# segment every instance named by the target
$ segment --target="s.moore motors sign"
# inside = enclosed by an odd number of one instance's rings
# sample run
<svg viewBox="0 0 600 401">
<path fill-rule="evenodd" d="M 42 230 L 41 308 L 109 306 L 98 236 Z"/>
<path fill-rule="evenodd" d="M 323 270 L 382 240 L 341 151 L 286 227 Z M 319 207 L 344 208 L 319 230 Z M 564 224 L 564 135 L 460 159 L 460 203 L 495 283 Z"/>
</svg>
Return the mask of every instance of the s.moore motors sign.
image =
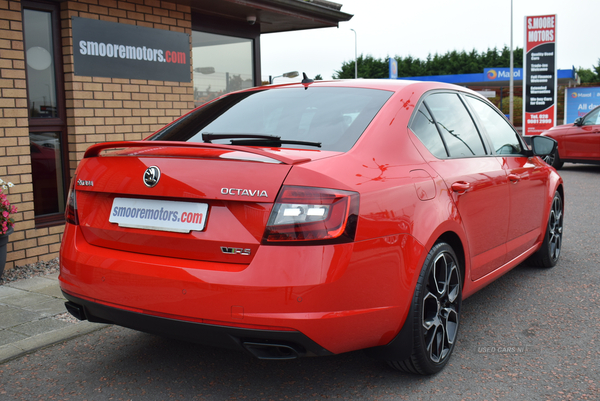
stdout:
<svg viewBox="0 0 600 401">
<path fill-rule="evenodd" d="M 191 82 L 190 59 L 190 38 L 188 34 L 125 24 L 76 17 L 72 17 L 74 70 L 74 75 L 83 76 L 137 79 L 182 82 Z"/>
</svg>

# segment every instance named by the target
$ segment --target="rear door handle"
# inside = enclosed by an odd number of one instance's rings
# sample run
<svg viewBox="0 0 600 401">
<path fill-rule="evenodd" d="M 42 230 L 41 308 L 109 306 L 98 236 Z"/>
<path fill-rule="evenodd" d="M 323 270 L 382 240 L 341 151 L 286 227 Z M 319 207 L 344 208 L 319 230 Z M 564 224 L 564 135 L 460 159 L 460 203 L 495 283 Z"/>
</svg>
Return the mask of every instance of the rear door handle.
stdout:
<svg viewBox="0 0 600 401">
<path fill-rule="evenodd" d="M 508 178 L 511 182 L 515 184 L 519 182 L 520 181 L 520 177 L 518 175 L 514 174 L 510 174 L 509 173 Z"/>
<path fill-rule="evenodd" d="M 471 188 L 471 184 L 463 181 L 459 181 L 452 184 L 451 187 L 453 191 L 459 193 L 463 193 L 470 189 Z"/>
</svg>

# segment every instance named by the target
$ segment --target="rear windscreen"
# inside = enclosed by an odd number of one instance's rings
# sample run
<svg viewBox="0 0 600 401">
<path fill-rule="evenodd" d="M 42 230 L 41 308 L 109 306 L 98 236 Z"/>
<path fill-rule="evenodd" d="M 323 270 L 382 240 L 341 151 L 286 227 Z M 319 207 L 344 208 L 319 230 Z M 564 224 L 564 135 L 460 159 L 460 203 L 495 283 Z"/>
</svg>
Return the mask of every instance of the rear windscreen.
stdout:
<svg viewBox="0 0 600 401">
<path fill-rule="evenodd" d="M 149 140 L 199 142 L 208 142 L 225 144 L 329 150 L 345 152 L 351 148 L 383 105 L 394 92 L 372 89 L 327 87 L 301 87 L 268 89 L 232 94 L 205 105 L 153 135 Z M 248 135 L 251 140 L 244 140 L 244 135 Z M 268 138 L 280 138 L 276 140 Z"/>
</svg>

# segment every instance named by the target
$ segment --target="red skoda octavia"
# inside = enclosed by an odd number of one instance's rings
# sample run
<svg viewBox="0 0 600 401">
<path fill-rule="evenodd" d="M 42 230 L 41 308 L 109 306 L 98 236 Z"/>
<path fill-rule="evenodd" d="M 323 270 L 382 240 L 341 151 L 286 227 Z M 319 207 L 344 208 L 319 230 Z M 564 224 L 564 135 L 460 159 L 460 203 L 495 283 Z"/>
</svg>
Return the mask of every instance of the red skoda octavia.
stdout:
<svg viewBox="0 0 600 401">
<path fill-rule="evenodd" d="M 61 254 L 60 284 L 70 312 L 79 319 L 112 323 L 142 331 L 205 344 L 244 350 L 263 360 L 337 354 L 360 349 L 398 369 L 423 374 L 435 373 L 446 365 L 456 343 L 461 316 L 461 301 L 525 260 L 543 267 L 554 267 L 560 255 L 563 225 L 563 182 L 555 170 L 538 157 L 553 153 L 557 143 L 548 137 L 532 137 L 531 149 L 493 105 L 476 93 L 456 86 L 430 82 L 375 80 L 315 82 L 306 78 L 303 83 L 255 88 L 223 96 L 196 109 L 142 141 L 104 143 L 89 147 L 78 167 L 70 189 Z"/>
</svg>

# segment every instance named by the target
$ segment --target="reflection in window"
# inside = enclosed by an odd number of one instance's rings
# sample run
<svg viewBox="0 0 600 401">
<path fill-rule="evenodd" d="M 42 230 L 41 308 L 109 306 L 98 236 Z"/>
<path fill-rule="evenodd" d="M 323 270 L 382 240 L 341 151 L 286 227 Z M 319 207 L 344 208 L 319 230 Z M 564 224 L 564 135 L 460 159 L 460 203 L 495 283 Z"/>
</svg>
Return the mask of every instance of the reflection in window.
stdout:
<svg viewBox="0 0 600 401">
<path fill-rule="evenodd" d="M 422 104 L 417 111 L 410 128 L 433 155 L 439 158 L 445 158 L 448 156 L 439 133 L 432 118 L 424 104 Z"/>
<path fill-rule="evenodd" d="M 588 125 L 596 125 L 600 124 L 600 108 L 599 108 L 587 114 L 584 119 L 583 125 L 587 126 Z"/>
<path fill-rule="evenodd" d="M 241 140 L 246 145 L 328 150 L 344 152 L 349 150 L 359 138 L 383 105 L 391 96 L 393 92 L 370 89 L 348 88 L 311 87 L 308 91 L 298 87 L 266 90 L 261 89 L 228 95 L 192 112 L 176 123 L 151 136 L 152 140 L 199 142 L 210 141 L 214 143 L 239 144 Z M 272 138 L 247 139 L 230 137 L 231 134 L 272 136 Z M 224 138 L 207 139 L 206 134 L 224 134 Z"/>
<path fill-rule="evenodd" d="M 58 116 L 55 80 L 55 68 L 53 60 L 52 32 L 51 13 L 42 11 L 25 9 L 23 13 L 24 17 L 24 31 L 26 46 L 26 54 L 29 108 L 29 116 L 33 118 L 54 118 Z"/>
<path fill-rule="evenodd" d="M 30 147 L 32 163 L 32 174 L 35 179 L 33 180 L 34 206 L 36 215 L 43 215 L 55 213 L 64 212 L 64 200 L 63 195 L 64 191 L 62 175 L 62 163 L 60 139 L 60 133 L 56 132 L 32 132 L 30 135 Z"/>
<path fill-rule="evenodd" d="M 62 88 L 57 84 L 58 74 L 61 70 L 60 62 L 60 47 L 57 43 L 55 34 L 58 20 L 56 16 L 60 9 L 57 5 L 42 3 L 35 3 L 39 10 L 23 9 L 23 23 L 25 56 L 27 68 L 27 88 L 29 107 L 29 134 L 32 171 L 33 199 L 36 223 L 46 224 L 63 221 L 65 194 L 65 166 L 69 163 L 64 158 L 65 143 L 64 104 L 59 101 L 58 91 Z"/>
<path fill-rule="evenodd" d="M 254 86 L 253 75 L 253 43 L 252 39 L 239 38 L 196 31 L 192 31 L 192 53 L 193 73 L 194 95 L 195 105 L 199 105 L 211 100 L 225 93 L 252 87 Z"/>
<path fill-rule="evenodd" d="M 518 135 L 505 118 L 498 113 L 489 105 L 480 100 L 470 96 L 466 97 L 468 103 L 475 112 L 481 121 L 488 135 L 497 154 L 505 154 L 521 155 L 522 149 Z"/>
<path fill-rule="evenodd" d="M 428 97 L 425 101 L 429 109 L 435 118 L 439 130 L 442 136 L 451 157 L 456 158 L 474 156 L 484 156 L 486 153 L 483 143 L 471 117 L 464 105 L 457 94 L 445 93 L 437 93 Z"/>
</svg>

